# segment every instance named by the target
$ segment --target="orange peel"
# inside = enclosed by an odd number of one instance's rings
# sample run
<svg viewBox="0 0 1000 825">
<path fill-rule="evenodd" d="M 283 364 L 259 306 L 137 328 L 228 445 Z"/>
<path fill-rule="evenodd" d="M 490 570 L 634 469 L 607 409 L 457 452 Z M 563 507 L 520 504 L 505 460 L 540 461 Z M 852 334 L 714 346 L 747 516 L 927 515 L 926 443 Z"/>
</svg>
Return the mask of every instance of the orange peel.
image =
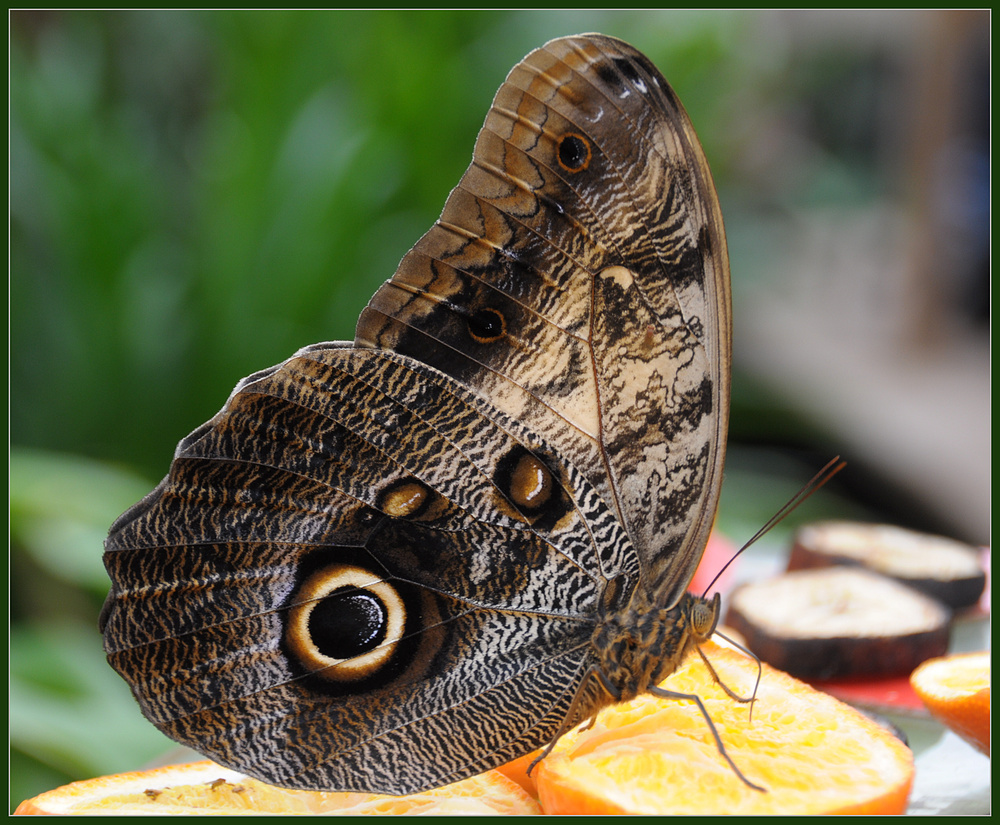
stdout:
<svg viewBox="0 0 1000 825">
<path fill-rule="evenodd" d="M 991 668 L 989 651 L 951 655 L 929 659 L 914 670 L 910 678 L 911 685 L 933 716 L 983 753 L 990 757 L 990 707 L 991 691 L 990 684 Z"/>
</svg>

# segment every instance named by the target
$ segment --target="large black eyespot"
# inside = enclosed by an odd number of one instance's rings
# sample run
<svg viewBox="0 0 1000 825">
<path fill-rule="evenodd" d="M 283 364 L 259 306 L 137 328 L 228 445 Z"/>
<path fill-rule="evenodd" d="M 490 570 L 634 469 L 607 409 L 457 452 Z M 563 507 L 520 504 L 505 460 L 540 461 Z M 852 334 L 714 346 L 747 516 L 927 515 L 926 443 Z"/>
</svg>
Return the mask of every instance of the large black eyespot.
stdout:
<svg viewBox="0 0 1000 825">
<path fill-rule="evenodd" d="M 318 602 L 309 613 L 307 625 L 310 638 L 320 653 L 328 658 L 345 660 L 369 651 L 378 646 L 385 638 L 388 621 L 388 610 L 379 597 L 371 592 L 346 586 L 338 589 Z"/>
<path fill-rule="evenodd" d="M 477 311 L 469 317 L 468 324 L 470 334 L 478 343 L 491 343 L 502 337 L 506 331 L 506 325 L 504 317 L 498 310 L 491 308 L 485 308 Z"/>
<path fill-rule="evenodd" d="M 284 639 L 288 651 L 299 667 L 330 682 L 356 682 L 370 677 L 391 662 L 398 643 L 403 636 L 407 613 L 406 604 L 394 585 L 363 567 L 334 563 L 311 573 L 297 590 L 286 621 Z"/>
<path fill-rule="evenodd" d="M 568 133 L 559 139 L 557 150 L 558 161 L 563 168 L 570 172 L 576 173 L 588 167 L 591 157 L 590 143 L 581 135 L 574 133 Z"/>
</svg>

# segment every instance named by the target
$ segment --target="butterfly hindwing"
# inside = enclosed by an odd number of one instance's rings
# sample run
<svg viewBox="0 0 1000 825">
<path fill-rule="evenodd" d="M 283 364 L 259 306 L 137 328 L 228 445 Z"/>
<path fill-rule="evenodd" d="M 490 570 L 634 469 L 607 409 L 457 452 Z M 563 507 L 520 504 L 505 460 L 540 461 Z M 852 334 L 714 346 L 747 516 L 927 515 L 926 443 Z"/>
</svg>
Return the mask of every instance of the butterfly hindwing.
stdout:
<svg viewBox="0 0 1000 825">
<path fill-rule="evenodd" d="M 116 585 L 105 629 L 110 662 L 129 678 L 146 715 L 173 737 L 206 752 L 225 765 L 292 787 L 330 787 L 398 792 L 460 778 L 547 743 L 561 724 L 591 658 L 589 643 L 597 599 L 607 578 L 624 574 L 637 580 L 638 569 L 625 535 L 583 478 L 553 463 L 546 446 L 501 413 L 483 414 L 483 402 L 445 376 L 400 356 L 329 345 L 313 348 L 240 386 L 209 428 L 182 446 L 170 474 L 154 495 L 118 521 L 108 540 L 108 568 Z M 323 637 L 345 630 L 323 613 L 358 600 L 357 610 L 383 609 L 387 624 L 376 644 Z M 407 755 L 407 778 L 393 783 L 378 774 L 392 763 L 385 751 L 403 737 L 422 742 L 420 753 Z M 506 726 L 502 737 L 477 722 L 456 748 L 453 736 L 476 704 L 481 718 Z"/>
</svg>

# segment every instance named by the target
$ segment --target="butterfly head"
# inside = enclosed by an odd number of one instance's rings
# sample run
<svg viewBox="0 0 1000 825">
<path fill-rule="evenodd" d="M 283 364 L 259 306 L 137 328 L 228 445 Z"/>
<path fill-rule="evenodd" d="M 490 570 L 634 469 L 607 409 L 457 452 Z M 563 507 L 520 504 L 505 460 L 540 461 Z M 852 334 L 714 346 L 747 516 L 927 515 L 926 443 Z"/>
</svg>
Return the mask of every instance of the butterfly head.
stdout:
<svg viewBox="0 0 1000 825">
<path fill-rule="evenodd" d="M 700 597 L 691 597 L 688 601 L 689 608 L 687 613 L 689 629 L 692 639 L 696 644 L 708 640 L 715 631 L 720 615 L 720 594 L 716 593 L 710 600 Z"/>
</svg>

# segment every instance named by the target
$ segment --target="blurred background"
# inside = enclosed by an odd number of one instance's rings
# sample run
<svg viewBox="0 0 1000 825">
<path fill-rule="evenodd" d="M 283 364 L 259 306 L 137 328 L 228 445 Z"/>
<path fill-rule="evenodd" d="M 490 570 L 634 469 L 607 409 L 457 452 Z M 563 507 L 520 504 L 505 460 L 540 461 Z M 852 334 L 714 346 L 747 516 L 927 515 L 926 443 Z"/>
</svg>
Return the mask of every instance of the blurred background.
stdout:
<svg viewBox="0 0 1000 825">
<path fill-rule="evenodd" d="M 351 339 L 358 313 L 410 246 L 429 228 L 466 166 L 492 96 L 515 61 L 552 37 L 589 30 L 617 35 L 645 52 L 673 85 L 691 115 L 715 175 L 728 231 L 734 293 L 735 361 L 732 439 L 719 525 L 736 541 L 746 540 L 828 458 L 841 453 L 850 466 L 784 526 L 833 514 L 885 520 L 986 545 L 990 527 L 989 268 L 989 12 L 959 11 L 590 12 L 12 12 L 10 19 L 11 803 L 70 780 L 141 767 L 170 746 L 139 714 L 126 686 L 105 663 L 95 622 L 109 585 L 100 560 L 109 524 L 165 475 L 176 441 L 218 411 L 237 380 L 320 340 Z"/>
</svg>

